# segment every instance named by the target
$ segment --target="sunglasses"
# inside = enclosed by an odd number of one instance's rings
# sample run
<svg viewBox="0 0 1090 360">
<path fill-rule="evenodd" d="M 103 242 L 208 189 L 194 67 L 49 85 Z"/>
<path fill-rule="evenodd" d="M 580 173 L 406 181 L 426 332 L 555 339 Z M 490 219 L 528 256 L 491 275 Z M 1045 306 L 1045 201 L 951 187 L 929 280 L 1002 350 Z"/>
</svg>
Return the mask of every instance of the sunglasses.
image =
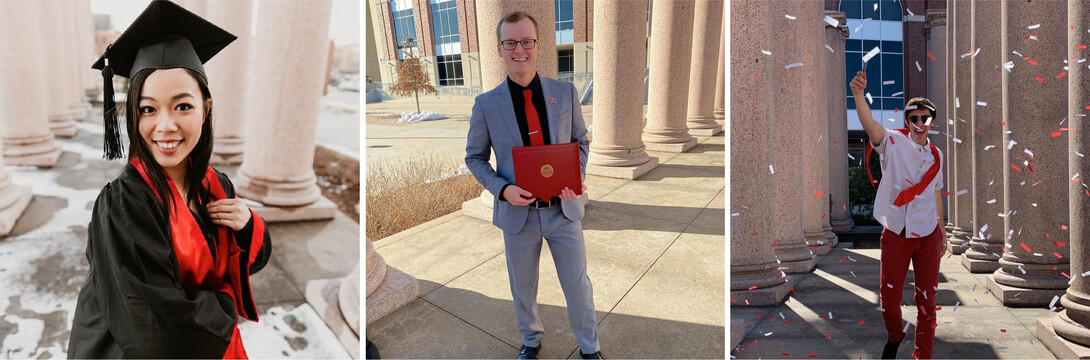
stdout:
<svg viewBox="0 0 1090 360">
<path fill-rule="evenodd" d="M 911 123 L 915 123 L 922 122 L 924 126 L 929 125 L 932 123 L 933 117 L 928 115 L 912 115 L 914 116 L 909 116 L 908 119 Z"/>
</svg>

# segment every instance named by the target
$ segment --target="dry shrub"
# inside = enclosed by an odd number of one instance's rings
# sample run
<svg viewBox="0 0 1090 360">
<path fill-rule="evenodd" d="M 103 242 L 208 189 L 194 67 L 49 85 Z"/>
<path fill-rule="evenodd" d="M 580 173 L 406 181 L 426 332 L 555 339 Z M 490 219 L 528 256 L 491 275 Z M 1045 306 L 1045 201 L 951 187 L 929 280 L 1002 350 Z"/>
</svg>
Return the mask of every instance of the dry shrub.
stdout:
<svg viewBox="0 0 1090 360">
<path fill-rule="evenodd" d="M 434 154 L 422 154 L 407 159 L 383 162 L 368 162 L 366 188 L 366 215 L 367 221 L 366 234 L 369 239 L 375 241 L 461 209 L 462 203 L 479 196 L 483 188 L 464 167 L 462 163 Z"/>
</svg>

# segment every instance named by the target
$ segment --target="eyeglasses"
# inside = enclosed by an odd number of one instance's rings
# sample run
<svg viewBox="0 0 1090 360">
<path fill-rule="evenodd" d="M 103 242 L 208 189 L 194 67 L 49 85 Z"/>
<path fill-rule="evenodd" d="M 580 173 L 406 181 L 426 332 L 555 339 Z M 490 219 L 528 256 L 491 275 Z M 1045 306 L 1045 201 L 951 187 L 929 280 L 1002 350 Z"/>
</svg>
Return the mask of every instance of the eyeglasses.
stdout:
<svg viewBox="0 0 1090 360">
<path fill-rule="evenodd" d="M 533 48 L 536 46 L 537 40 L 535 39 L 529 39 L 527 40 L 518 41 L 516 40 L 506 40 L 501 42 L 503 48 L 507 50 L 513 50 L 516 48 L 516 44 L 521 44 L 522 48 L 528 50 Z"/>
<path fill-rule="evenodd" d="M 924 125 L 930 125 L 933 119 L 931 116 L 927 115 L 915 115 L 913 116 L 909 116 L 908 119 L 911 123 L 923 122 Z"/>
</svg>

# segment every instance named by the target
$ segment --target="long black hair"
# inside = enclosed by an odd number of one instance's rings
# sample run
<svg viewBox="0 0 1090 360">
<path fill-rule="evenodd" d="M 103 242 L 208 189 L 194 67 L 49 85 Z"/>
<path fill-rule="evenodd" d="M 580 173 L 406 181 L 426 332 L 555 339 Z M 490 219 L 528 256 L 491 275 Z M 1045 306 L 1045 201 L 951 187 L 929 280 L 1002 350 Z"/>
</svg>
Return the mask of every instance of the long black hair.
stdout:
<svg viewBox="0 0 1090 360">
<path fill-rule="evenodd" d="M 152 186 L 161 197 L 169 209 L 180 204 L 173 203 L 172 189 L 168 185 L 162 168 L 154 158 L 144 141 L 139 130 L 139 101 L 145 81 L 156 69 L 143 69 L 132 76 L 127 93 L 127 103 L 125 108 L 126 120 L 129 142 L 129 160 L 140 159 L 146 167 L 148 176 L 152 182 Z M 201 74 L 189 69 L 185 69 L 197 82 L 202 95 L 201 105 L 204 110 L 204 119 L 200 138 L 185 162 L 186 166 L 186 173 L 184 181 L 187 186 L 187 193 L 186 204 L 181 204 L 188 211 L 188 203 L 192 201 L 204 206 L 201 197 L 205 199 L 209 197 L 201 195 L 208 191 L 203 187 L 202 182 L 208 167 L 213 148 L 213 126 L 212 109 L 208 102 L 211 98 L 206 78 Z M 204 210 L 203 206 L 198 206 L 198 211 Z"/>
</svg>

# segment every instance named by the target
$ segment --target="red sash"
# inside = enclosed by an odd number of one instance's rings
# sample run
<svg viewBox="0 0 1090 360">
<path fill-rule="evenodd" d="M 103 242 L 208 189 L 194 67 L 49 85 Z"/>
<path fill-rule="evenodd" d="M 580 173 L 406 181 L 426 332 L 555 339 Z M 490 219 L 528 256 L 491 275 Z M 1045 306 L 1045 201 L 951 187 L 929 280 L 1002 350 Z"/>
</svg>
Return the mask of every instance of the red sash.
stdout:
<svg viewBox="0 0 1090 360">
<path fill-rule="evenodd" d="M 898 207 L 905 205 L 923 192 L 933 180 L 939 171 L 940 163 L 940 158 L 937 149 L 933 143 L 929 143 L 931 152 L 934 157 L 934 163 L 925 173 L 921 181 L 900 192 L 893 204 Z M 869 161 L 871 154 L 873 150 L 871 142 L 868 138 L 865 153 L 865 162 L 868 178 L 872 186 L 878 182 L 874 180 L 870 170 Z M 898 131 L 908 136 L 910 131 L 908 128 L 892 129 Z M 894 145 L 893 137 L 890 137 L 890 145 Z"/>
<path fill-rule="evenodd" d="M 251 309 L 254 303 L 250 292 L 242 289 L 249 289 L 249 277 L 240 275 L 240 261 L 246 261 L 247 267 L 254 261 L 263 244 L 265 231 L 263 220 L 251 211 L 254 223 L 248 259 L 239 259 L 242 250 L 234 239 L 234 233 L 224 226 L 216 226 L 215 261 L 201 230 L 169 176 L 165 178 L 172 191 L 175 206 L 170 209 L 170 225 L 173 247 L 179 266 L 182 287 L 188 293 L 199 291 L 219 291 L 227 294 L 234 300 L 237 314 L 242 317 L 252 321 L 257 321 L 256 309 Z M 227 198 L 220 181 L 211 167 L 207 167 L 202 183 L 210 192 L 213 201 Z M 247 358 L 239 332 L 236 325 L 224 358 L 241 359 Z M 152 184 L 144 164 L 138 159 L 134 159 L 131 163 L 138 171 L 156 196 L 162 201 L 162 197 Z M 248 307 L 254 313 L 253 317 L 248 315 Z"/>
</svg>

